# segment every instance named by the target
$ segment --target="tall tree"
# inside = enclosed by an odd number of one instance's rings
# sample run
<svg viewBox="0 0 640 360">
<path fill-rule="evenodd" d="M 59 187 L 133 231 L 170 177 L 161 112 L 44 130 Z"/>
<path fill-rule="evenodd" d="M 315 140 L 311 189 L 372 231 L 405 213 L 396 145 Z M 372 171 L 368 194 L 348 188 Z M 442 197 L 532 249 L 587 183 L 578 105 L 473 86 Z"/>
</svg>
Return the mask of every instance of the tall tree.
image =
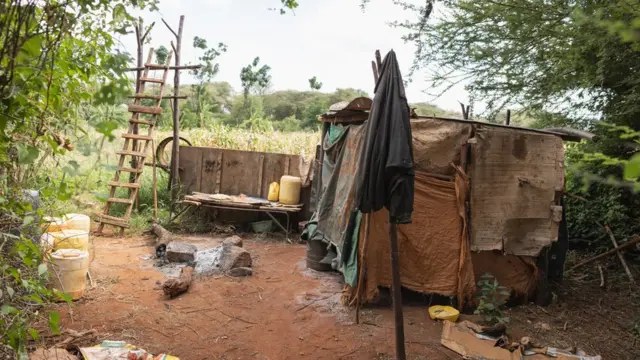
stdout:
<svg viewBox="0 0 640 360">
<path fill-rule="evenodd" d="M 318 81 L 316 76 L 315 76 L 311 78 L 310 77 L 309 82 L 310 88 L 313 90 L 319 90 L 322 88 L 323 84 L 323 83 Z"/>
<path fill-rule="evenodd" d="M 266 65 L 259 66 L 260 58 L 256 57 L 252 63 L 242 68 L 240 75 L 241 82 L 245 98 L 246 100 L 251 92 L 255 92 L 262 96 L 271 84 L 270 66 Z"/>
<path fill-rule="evenodd" d="M 193 86 L 196 107 L 195 108 L 196 115 L 199 119 L 200 127 L 203 128 L 205 124 L 205 118 L 214 105 L 209 101 L 213 98 L 208 93 L 207 86 L 219 71 L 219 64 L 214 61 L 223 53 L 227 51 L 227 46 L 223 43 L 218 43 L 216 47 L 209 48 L 205 39 L 195 36 L 193 42 L 193 47 L 203 51 L 203 54 L 198 58 L 202 66 L 200 69 L 193 70 L 192 73 L 197 81 Z"/>
</svg>

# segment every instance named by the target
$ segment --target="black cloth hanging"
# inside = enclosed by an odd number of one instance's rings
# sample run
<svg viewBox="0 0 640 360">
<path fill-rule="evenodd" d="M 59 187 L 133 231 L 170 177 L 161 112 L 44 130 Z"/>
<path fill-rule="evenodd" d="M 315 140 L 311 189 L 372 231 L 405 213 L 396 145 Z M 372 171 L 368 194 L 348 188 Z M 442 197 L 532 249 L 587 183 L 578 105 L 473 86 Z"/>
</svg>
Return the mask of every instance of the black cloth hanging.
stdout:
<svg viewBox="0 0 640 360">
<path fill-rule="evenodd" d="M 357 186 L 355 204 L 357 210 L 367 213 L 379 210 L 384 206 L 389 210 L 391 222 L 400 224 L 410 223 L 413 209 L 414 193 L 414 170 L 411 125 L 409 118 L 410 112 L 401 75 L 395 53 L 392 49 L 385 57 L 382 66 L 379 79 L 376 85 L 374 100 L 367 123 L 366 135 L 362 151 L 361 160 L 356 179 Z"/>
</svg>

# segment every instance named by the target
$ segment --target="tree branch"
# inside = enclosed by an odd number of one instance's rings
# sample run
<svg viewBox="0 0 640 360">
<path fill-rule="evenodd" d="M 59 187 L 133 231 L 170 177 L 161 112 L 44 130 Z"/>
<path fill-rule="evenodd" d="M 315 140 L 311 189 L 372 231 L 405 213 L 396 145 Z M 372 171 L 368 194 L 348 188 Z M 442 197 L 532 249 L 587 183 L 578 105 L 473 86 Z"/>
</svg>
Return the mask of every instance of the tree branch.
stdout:
<svg viewBox="0 0 640 360">
<path fill-rule="evenodd" d="M 161 19 L 161 20 L 166 26 L 174 35 L 177 39 L 178 37 L 178 35 L 164 19 Z"/>
</svg>

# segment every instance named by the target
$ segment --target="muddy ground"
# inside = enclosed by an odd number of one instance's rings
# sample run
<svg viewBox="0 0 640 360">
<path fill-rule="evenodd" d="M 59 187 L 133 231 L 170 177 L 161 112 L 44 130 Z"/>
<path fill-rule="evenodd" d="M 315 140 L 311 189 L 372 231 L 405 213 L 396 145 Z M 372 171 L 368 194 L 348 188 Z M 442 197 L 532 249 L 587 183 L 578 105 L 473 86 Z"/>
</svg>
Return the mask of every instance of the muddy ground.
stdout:
<svg viewBox="0 0 640 360">
<path fill-rule="evenodd" d="M 166 353 L 178 356 L 183 360 L 198 359 L 392 359 L 394 352 L 393 316 L 390 308 L 364 308 L 361 325 L 355 325 L 355 311 L 340 304 L 340 298 L 343 285 L 338 274 L 317 272 L 304 268 L 305 247 L 267 238 L 244 238 L 244 246 L 253 256 L 254 275 L 245 279 L 222 276 L 197 279 L 189 292 L 173 300 L 165 299 L 157 284 L 165 279 L 165 275 L 153 265 L 153 239 L 149 237 L 112 238 L 100 237 L 94 239 L 95 255 L 91 268 L 94 283 L 84 298 L 71 306 L 59 305 L 63 326 L 77 330 L 97 329 L 100 340 L 124 340 L 155 353 Z M 619 311 L 628 305 L 612 304 L 607 298 L 621 298 L 616 294 L 598 289 L 602 295 L 595 302 L 572 296 L 576 292 L 569 286 L 566 293 L 558 292 L 555 305 L 544 309 L 531 304 L 508 310 L 514 332 L 544 339 L 558 346 L 577 346 L 592 354 L 601 354 L 606 359 L 633 359 L 640 356 L 639 344 L 633 343 L 631 314 L 638 314 L 638 287 L 620 290 L 627 296 L 626 303 L 634 306 L 622 319 Z M 441 324 L 428 319 L 427 306 L 404 306 L 408 359 L 460 359 L 458 355 L 440 346 Z M 200 249 L 217 246 L 224 238 L 213 236 L 185 236 L 182 240 L 194 244 Z M 582 289 L 594 287 L 592 279 L 581 278 Z M 611 306 L 618 312 L 613 316 Z"/>
</svg>

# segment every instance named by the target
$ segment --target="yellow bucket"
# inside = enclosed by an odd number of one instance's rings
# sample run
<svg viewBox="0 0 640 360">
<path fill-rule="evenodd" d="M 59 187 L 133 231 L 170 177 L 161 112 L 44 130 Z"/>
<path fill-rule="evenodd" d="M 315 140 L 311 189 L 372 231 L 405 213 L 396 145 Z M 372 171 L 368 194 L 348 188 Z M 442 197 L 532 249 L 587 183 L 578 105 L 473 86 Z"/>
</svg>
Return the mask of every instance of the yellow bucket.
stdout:
<svg viewBox="0 0 640 360">
<path fill-rule="evenodd" d="M 47 233 L 42 236 L 42 242 L 48 244 L 56 250 L 63 249 L 76 249 L 86 251 L 89 249 L 89 233 L 81 230 L 63 230 L 58 232 L 51 232 Z"/>
<path fill-rule="evenodd" d="M 66 230 L 80 230 L 88 233 L 90 232 L 91 220 L 89 216 L 82 214 L 77 214 L 72 213 L 66 214 L 63 218 L 64 222 L 63 227 Z"/>
<path fill-rule="evenodd" d="M 47 232 L 58 232 L 64 229 L 64 221 L 62 218 L 46 216 L 42 218 L 41 227 L 42 231 L 46 233 Z"/>
<path fill-rule="evenodd" d="M 278 182 L 272 182 L 269 187 L 268 198 L 269 201 L 276 202 L 280 199 L 279 198 L 280 187 Z"/>
<path fill-rule="evenodd" d="M 301 181 L 300 177 L 297 177 L 285 175 L 281 179 L 280 184 L 279 203 L 286 205 L 298 205 L 300 201 Z"/>
<path fill-rule="evenodd" d="M 53 288 L 63 293 L 70 295 L 73 300 L 81 298 L 84 294 L 86 286 L 86 278 L 89 266 L 89 257 L 87 251 L 83 251 L 74 249 L 61 249 L 50 254 L 50 262 L 46 265 L 50 271 L 51 284 Z"/>
<path fill-rule="evenodd" d="M 458 310 L 452 307 L 448 306 L 437 305 L 429 307 L 428 311 L 431 319 L 434 320 L 438 319 L 439 320 L 447 320 L 452 322 L 456 322 L 460 314 Z"/>
</svg>

